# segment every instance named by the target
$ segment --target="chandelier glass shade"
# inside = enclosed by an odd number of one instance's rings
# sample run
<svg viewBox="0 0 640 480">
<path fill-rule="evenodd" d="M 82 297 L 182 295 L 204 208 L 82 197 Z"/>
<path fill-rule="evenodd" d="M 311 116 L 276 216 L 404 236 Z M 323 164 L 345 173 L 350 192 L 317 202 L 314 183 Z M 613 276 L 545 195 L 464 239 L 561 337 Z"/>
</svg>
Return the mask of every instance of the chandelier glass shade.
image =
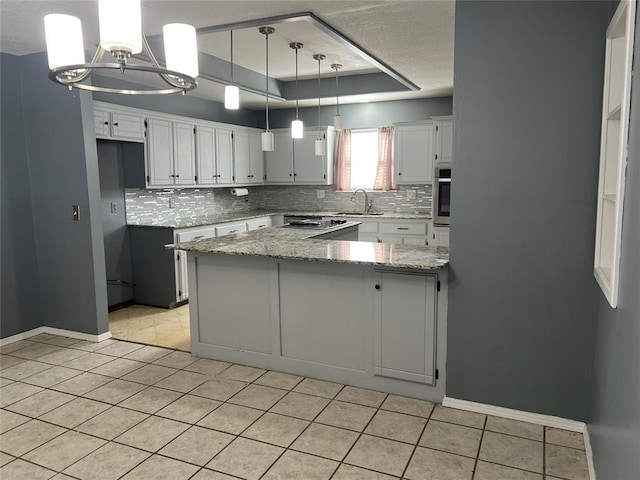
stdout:
<svg viewBox="0 0 640 480">
<path fill-rule="evenodd" d="M 184 24 L 167 24 L 163 28 L 166 68 L 161 67 L 141 31 L 141 15 L 140 0 L 99 0 L 99 9 L 100 43 L 93 58 L 90 63 L 85 63 L 84 50 L 80 19 L 69 15 L 55 14 L 46 15 L 44 19 L 50 79 L 67 87 L 107 93 L 126 94 L 156 94 L 185 93 L 197 87 L 195 78 L 199 75 L 197 44 L 195 27 Z M 123 74 L 128 70 L 156 74 L 166 83 L 168 88 L 150 88 L 145 90 L 125 89 L 98 86 L 85 82 L 96 71 L 108 71 L 116 70 Z M 150 64 L 129 64 L 128 60 L 132 54 L 136 54 L 144 52 Z M 114 63 L 103 63 L 103 56 L 109 52 L 115 59 Z"/>
</svg>

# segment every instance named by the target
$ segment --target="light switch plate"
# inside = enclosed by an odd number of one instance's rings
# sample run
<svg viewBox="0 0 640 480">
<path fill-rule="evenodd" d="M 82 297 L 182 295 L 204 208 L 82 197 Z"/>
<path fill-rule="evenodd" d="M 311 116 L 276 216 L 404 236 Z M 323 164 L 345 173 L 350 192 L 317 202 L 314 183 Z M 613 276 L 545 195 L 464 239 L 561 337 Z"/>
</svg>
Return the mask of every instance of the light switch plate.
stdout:
<svg viewBox="0 0 640 480">
<path fill-rule="evenodd" d="M 416 190 L 415 190 L 410 189 L 406 191 L 407 199 L 415 199 L 417 198 L 417 194 Z"/>
<path fill-rule="evenodd" d="M 325 191 L 323 190 L 316 190 L 317 198 L 318 199 L 324 199 L 325 197 Z"/>
<path fill-rule="evenodd" d="M 111 214 L 117 214 L 118 212 L 118 207 L 116 202 L 111 202 L 110 206 L 111 212 Z"/>
<path fill-rule="evenodd" d="M 78 205 L 72 205 L 72 219 L 75 221 L 79 221 L 80 217 L 80 210 Z"/>
</svg>

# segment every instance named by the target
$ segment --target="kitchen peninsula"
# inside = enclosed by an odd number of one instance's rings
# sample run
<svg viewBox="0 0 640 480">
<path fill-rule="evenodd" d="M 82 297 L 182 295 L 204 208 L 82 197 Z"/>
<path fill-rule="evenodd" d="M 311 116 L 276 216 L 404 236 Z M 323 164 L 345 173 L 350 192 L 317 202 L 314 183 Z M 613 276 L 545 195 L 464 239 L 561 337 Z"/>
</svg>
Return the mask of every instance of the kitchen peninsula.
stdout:
<svg viewBox="0 0 640 480">
<path fill-rule="evenodd" d="M 353 229 L 353 221 L 323 231 L 276 227 L 173 245 L 177 249 L 188 251 L 188 271 L 190 290 L 191 350 L 194 355 L 243 364 L 435 401 L 443 401 L 445 380 L 448 248 L 330 239 L 342 230 Z"/>
</svg>

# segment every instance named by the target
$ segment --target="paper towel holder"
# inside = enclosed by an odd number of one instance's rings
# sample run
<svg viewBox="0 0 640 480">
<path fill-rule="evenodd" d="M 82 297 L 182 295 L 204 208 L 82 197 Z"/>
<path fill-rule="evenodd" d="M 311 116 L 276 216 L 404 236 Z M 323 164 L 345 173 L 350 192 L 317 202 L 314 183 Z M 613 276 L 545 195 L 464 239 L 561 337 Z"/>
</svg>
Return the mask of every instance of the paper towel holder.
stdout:
<svg viewBox="0 0 640 480">
<path fill-rule="evenodd" d="M 250 201 L 248 197 L 249 193 L 248 189 L 244 188 L 235 188 L 231 189 L 231 194 L 234 196 L 244 196 L 244 198 L 245 202 L 246 202 Z"/>
</svg>

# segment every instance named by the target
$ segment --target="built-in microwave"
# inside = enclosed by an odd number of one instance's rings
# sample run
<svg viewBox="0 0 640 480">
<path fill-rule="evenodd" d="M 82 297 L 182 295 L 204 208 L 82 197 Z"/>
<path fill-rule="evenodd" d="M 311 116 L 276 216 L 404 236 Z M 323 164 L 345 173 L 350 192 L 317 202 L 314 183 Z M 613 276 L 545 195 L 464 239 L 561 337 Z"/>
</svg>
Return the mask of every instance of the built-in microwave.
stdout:
<svg viewBox="0 0 640 480">
<path fill-rule="evenodd" d="M 443 167 L 442 166 L 435 169 L 435 178 L 433 188 L 433 217 L 435 225 L 450 225 L 450 206 L 451 184 L 451 166 Z"/>
</svg>

